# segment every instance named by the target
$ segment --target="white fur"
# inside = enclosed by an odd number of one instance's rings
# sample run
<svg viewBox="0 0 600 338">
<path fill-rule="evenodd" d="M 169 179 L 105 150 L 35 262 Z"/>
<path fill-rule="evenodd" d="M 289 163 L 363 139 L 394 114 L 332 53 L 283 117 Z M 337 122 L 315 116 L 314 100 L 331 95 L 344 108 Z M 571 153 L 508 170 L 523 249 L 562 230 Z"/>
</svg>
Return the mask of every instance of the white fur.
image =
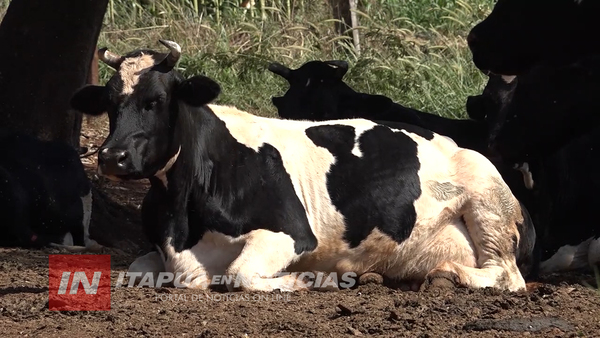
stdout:
<svg viewBox="0 0 600 338">
<path fill-rule="evenodd" d="M 166 174 L 174 164 L 178 158 L 179 155 L 181 150 L 180 146 L 176 154 L 170 159 L 168 161 L 165 166 L 156 173 L 155 176 L 160 179 L 164 186 L 168 188 L 168 180 L 166 176 Z"/>
<path fill-rule="evenodd" d="M 516 78 L 516 76 L 514 75 L 501 75 L 502 80 L 507 84 L 509 84 L 513 82 Z"/>
<path fill-rule="evenodd" d="M 170 237 L 165 244 L 165 252 L 166 260 L 164 264 L 166 271 L 175 273 L 180 272 L 185 272 L 180 281 L 184 286 L 192 288 L 206 288 L 210 282 L 213 275 L 224 275 L 227 268 L 235 258 L 239 256 L 245 244 L 246 236 L 235 238 L 215 232 L 207 232 L 199 242 L 191 248 L 177 253 L 171 244 Z M 271 246 L 276 243 L 270 243 Z"/>
<path fill-rule="evenodd" d="M 519 170 L 522 174 L 524 182 L 525 187 L 530 190 L 534 188 L 534 182 L 532 174 L 529 168 L 528 162 L 525 162 L 521 164 L 522 165 L 516 164 L 512 168 Z"/>
<path fill-rule="evenodd" d="M 353 154 L 358 157 L 362 157 L 363 155 L 359 147 L 359 145 L 360 145 L 358 141 L 362 134 L 368 130 L 372 129 L 372 126 L 371 126 L 366 125 L 366 126 L 355 127 L 355 145 L 352 150 L 352 154 Z"/>
<path fill-rule="evenodd" d="M 73 238 L 71 233 L 69 232 L 67 233 L 66 233 L 63 239 L 62 244 L 62 245 L 69 246 L 73 246 L 74 244 Z"/>
<path fill-rule="evenodd" d="M 549 273 L 580 269 L 586 267 L 589 262 L 589 254 L 592 241 L 595 243 L 592 238 L 590 238 L 576 246 L 569 245 L 561 246 L 554 255 L 540 264 L 540 273 L 545 274 Z M 595 249 L 598 244 L 594 244 Z"/>
</svg>

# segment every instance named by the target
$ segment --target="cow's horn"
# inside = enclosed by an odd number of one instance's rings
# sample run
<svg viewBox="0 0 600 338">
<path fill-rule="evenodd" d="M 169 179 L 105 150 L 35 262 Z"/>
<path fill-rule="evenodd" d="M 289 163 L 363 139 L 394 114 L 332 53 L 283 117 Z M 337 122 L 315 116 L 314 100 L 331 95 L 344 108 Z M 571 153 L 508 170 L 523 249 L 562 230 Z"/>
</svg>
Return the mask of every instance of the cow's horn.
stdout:
<svg viewBox="0 0 600 338">
<path fill-rule="evenodd" d="M 158 41 L 170 50 L 170 52 L 167 56 L 162 62 L 164 65 L 168 67 L 168 69 L 172 69 L 175 66 L 179 59 L 181 55 L 181 47 L 175 42 L 167 40 L 160 40 Z"/>
<path fill-rule="evenodd" d="M 111 52 L 105 47 L 98 50 L 98 58 L 103 62 L 109 66 L 115 69 L 118 69 L 124 58 L 121 56 L 117 54 Z"/>
<path fill-rule="evenodd" d="M 333 66 L 347 70 L 348 70 L 348 64 L 346 61 L 340 60 L 331 60 L 329 61 L 325 61 L 325 63 Z"/>
</svg>

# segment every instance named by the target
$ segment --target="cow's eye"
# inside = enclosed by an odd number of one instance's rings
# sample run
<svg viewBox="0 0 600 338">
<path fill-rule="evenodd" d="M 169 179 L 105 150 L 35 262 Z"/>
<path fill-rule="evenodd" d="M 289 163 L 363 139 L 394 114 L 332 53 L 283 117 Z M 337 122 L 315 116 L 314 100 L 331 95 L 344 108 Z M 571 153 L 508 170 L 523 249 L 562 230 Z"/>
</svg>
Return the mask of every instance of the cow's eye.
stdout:
<svg viewBox="0 0 600 338">
<path fill-rule="evenodd" d="M 156 100 L 154 100 L 146 102 L 145 107 L 144 105 L 144 110 L 150 111 L 151 110 L 156 106 L 157 102 Z"/>
</svg>

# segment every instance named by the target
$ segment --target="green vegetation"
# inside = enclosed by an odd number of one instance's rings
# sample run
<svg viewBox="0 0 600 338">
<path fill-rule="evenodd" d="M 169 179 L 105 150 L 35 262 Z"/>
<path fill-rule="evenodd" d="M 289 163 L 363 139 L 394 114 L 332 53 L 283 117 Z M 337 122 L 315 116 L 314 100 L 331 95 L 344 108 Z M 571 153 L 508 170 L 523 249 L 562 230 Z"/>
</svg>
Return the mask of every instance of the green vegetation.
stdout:
<svg viewBox="0 0 600 338">
<path fill-rule="evenodd" d="M 136 48 L 165 49 L 156 41 L 160 38 L 173 40 L 181 44 L 184 54 L 179 66 L 185 74 L 204 74 L 219 82 L 224 90 L 217 102 L 224 104 L 232 104 L 256 114 L 273 116 L 277 113 L 269 98 L 282 95 L 287 88 L 287 83 L 267 70 L 268 62 L 278 61 L 294 69 L 309 60 L 343 59 L 349 62 L 351 68 L 344 80 L 356 90 L 389 96 L 395 101 L 410 107 L 453 117 L 464 117 L 466 97 L 480 92 L 487 78 L 473 66 L 465 38 L 470 28 L 488 14 L 494 2 L 489 0 L 364 0 L 358 5 L 361 37 L 361 54 L 359 58 L 335 31 L 330 8 L 325 0 L 256 0 L 257 9 L 247 10 L 239 7 L 240 0 L 110 0 L 99 42 L 99 47 L 107 46 L 116 53 L 124 53 Z M 102 63 L 100 73 L 101 81 L 106 81 L 113 72 Z"/>
</svg>

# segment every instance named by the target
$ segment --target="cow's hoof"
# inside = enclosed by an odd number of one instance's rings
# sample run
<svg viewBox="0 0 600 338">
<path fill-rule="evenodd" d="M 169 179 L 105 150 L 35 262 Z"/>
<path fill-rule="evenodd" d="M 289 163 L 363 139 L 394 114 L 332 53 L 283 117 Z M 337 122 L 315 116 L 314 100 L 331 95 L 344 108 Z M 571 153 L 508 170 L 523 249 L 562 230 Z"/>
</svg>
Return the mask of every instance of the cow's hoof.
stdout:
<svg viewBox="0 0 600 338">
<path fill-rule="evenodd" d="M 360 285 L 371 284 L 369 283 L 378 284 L 383 284 L 384 280 L 383 276 L 377 273 L 372 272 L 368 272 L 363 274 L 358 278 L 358 284 Z"/>
<path fill-rule="evenodd" d="M 433 271 L 426 276 L 425 280 L 421 286 L 419 291 L 424 291 L 436 288 L 448 289 L 449 288 L 455 288 L 461 286 L 460 279 L 458 275 L 452 272 L 444 271 Z"/>
</svg>

